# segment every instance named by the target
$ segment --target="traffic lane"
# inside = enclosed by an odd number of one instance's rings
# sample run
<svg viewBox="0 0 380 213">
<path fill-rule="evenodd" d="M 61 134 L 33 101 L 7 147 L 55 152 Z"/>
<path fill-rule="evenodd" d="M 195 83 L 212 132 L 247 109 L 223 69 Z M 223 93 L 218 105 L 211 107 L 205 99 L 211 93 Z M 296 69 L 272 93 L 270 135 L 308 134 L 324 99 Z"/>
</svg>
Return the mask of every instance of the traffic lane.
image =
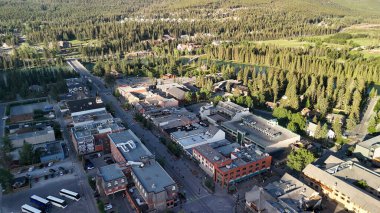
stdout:
<svg viewBox="0 0 380 213">
<path fill-rule="evenodd" d="M 5 123 L 6 121 L 2 118 L 6 115 L 5 114 L 6 105 L 2 104 L 0 106 L 0 119 L 1 117 L 0 126 L 0 142 L 2 142 L 2 138 L 5 134 Z"/>
</svg>

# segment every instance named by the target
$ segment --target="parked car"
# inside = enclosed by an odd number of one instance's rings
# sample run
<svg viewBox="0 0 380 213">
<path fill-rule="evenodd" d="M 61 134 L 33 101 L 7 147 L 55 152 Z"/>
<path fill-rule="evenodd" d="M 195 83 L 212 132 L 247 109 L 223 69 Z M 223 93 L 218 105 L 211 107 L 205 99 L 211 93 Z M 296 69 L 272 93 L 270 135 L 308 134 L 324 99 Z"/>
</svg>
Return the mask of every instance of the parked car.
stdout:
<svg viewBox="0 0 380 213">
<path fill-rule="evenodd" d="M 112 204 L 108 203 L 109 204 L 105 204 L 104 210 L 107 211 L 113 208 Z"/>
<path fill-rule="evenodd" d="M 58 170 L 63 171 L 65 170 L 65 168 L 60 166 L 59 168 L 58 166 Z"/>
<path fill-rule="evenodd" d="M 49 162 L 48 165 L 49 168 L 51 166 L 55 163 L 53 162 Z"/>
<path fill-rule="evenodd" d="M 35 169 L 34 166 L 30 166 L 32 167 L 29 167 L 28 172 L 31 172 Z"/>
<path fill-rule="evenodd" d="M 103 158 L 105 162 L 113 158 L 110 158 L 112 157 L 107 156 Z"/>
<path fill-rule="evenodd" d="M 111 164 L 115 163 L 112 159 L 108 159 L 106 162 L 107 164 Z"/>
<path fill-rule="evenodd" d="M 101 157 L 101 153 L 95 153 L 93 154 L 92 154 L 89 156 L 92 160 L 92 158 L 96 158 Z"/>
<path fill-rule="evenodd" d="M 90 170 L 95 168 L 93 163 L 92 162 L 88 160 L 89 161 L 86 161 L 85 165 L 85 169 Z"/>
<path fill-rule="evenodd" d="M 49 169 L 50 174 L 51 173 L 55 173 L 57 171 L 53 169 Z"/>
</svg>

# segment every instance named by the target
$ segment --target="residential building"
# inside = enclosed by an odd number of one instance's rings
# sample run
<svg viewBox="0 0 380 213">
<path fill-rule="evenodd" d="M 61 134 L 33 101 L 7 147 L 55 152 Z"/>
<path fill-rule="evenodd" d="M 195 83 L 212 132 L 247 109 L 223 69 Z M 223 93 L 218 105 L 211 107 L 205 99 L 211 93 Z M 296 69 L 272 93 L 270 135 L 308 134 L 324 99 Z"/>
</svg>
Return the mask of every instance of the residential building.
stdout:
<svg viewBox="0 0 380 213">
<path fill-rule="evenodd" d="M 97 98 L 89 98 L 77 100 L 74 100 L 66 102 L 66 104 L 70 112 L 72 117 L 74 116 L 83 115 L 106 110 L 105 106 L 103 102 L 100 97 L 95 97 Z"/>
<path fill-rule="evenodd" d="M 267 154 L 262 152 L 258 150 L 253 147 L 240 147 L 235 149 L 231 152 L 229 156 L 225 156 L 220 153 L 213 148 L 208 144 L 203 145 L 199 146 L 193 148 L 193 156 L 196 160 L 200 162 L 201 167 L 205 172 L 211 176 L 215 182 L 219 184 L 223 187 L 228 187 L 236 183 L 266 171 L 270 169 L 272 157 Z"/>
<path fill-rule="evenodd" d="M 253 146 L 258 149 L 264 152 L 271 153 L 283 150 L 290 146 L 290 144 L 294 143 L 300 140 L 300 135 L 296 134 L 285 128 L 277 124 L 276 120 L 268 120 L 258 116 L 249 113 L 238 117 L 236 117 L 230 121 L 224 122 L 221 125 L 222 129 L 233 139 L 240 144 L 244 145 Z"/>
<path fill-rule="evenodd" d="M 350 211 L 359 212 L 377 212 L 380 205 L 380 191 L 379 193 L 380 174 L 370 170 L 352 161 L 344 161 L 331 155 L 324 163 L 325 166 L 318 166 L 310 164 L 302 171 L 306 182 L 313 188 L 323 193 L 332 199 L 344 205 L 344 207 Z"/>
<path fill-rule="evenodd" d="M 249 109 L 247 108 L 242 107 L 230 101 L 219 101 L 217 105 L 215 106 L 212 104 L 208 104 L 200 108 L 200 116 L 202 120 L 206 120 L 210 123 L 214 125 L 219 125 L 223 122 L 228 121 L 232 119 L 237 119 L 244 115 L 249 114 Z"/>
<path fill-rule="evenodd" d="M 345 115 L 333 113 L 331 113 L 326 116 L 327 121 L 331 124 L 335 122 L 336 121 L 337 121 L 341 124 L 343 125 L 345 123 L 345 119 L 346 119 Z"/>
<path fill-rule="evenodd" d="M 114 194 L 118 192 L 122 192 L 126 190 L 127 188 L 127 179 L 123 172 L 123 168 L 121 167 L 117 164 L 112 164 L 105 166 L 101 167 L 98 169 L 97 180 L 97 185 L 98 191 L 103 192 L 107 196 Z"/>
<path fill-rule="evenodd" d="M 310 122 L 308 122 L 306 132 L 310 137 L 315 137 L 317 132 L 317 124 Z M 335 138 L 335 132 L 333 130 L 329 129 L 328 130 L 326 137 L 329 139 L 331 139 Z"/>
<path fill-rule="evenodd" d="M 151 211 L 162 211 L 168 208 L 172 208 L 177 204 L 178 190 L 178 186 L 157 161 L 155 161 L 154 157 L 150 151 L 145 147 L 137 136 L 130 130 L 109 134 L 108 136 L 111 142 L 111 152 L 113 157 L 119 164 L 123 164 L 127 166 L 126 172 L 130 172 L 131 178 L 136 188 L 144 201 L 139 200 L 137 208 L 145 203 Z M 128 199 L 134 207 L 135 204 L 130 197 L 131 195 L 127 192 Z"/>
<path fill-rule="evenodd" d="M 195 129 L 190 131 L 185 130 L 181 130 L 173 132 L 170 135 L 172 140 L 177 143 L 185 150 L 187 150 L 200 145 L 216 142 L 225 139 L 225 132 L 222 130 L 214 126 L 204 127 L 197 125 L 199 126 Z M 192 151 L 189 152 L 192 153 Z"/>
<path fill-rule="evenodd" d="M 30 144 L 35 145 L 47 142 L 51 142 L 56 140 L 54 131 L 52 127 L 51 126 L 47 126 L 41 130 L 38 130 L 34 129 L 28 132 L 20 133 L 9 135 L 9 139 L 11 140 L 13 147 L 14 148 L 19 148 L 23 146 L 24 142 L 26 142 Z"/>
<path fill-rule="evenodd" d="M 368 159 L 374 162 L 379 164 L 380 162 L 380 136 L 376 136 L 376 137 L 366 140 L 356 144 L 355 148 L 354 153 L 358 158 L 363 159 Z"/>
<path fill-rule="evenodd" d="M 287 173 L 285 173 L 283 177 L 278 181 L 269 184 L 263 188 L 262 187 L 254 186 L 250 192 L 246 192 L 245 196 L 246 204 L 247 209 L 253 212 L 267 212 L 276 213 L 289 212 L 293 213 L 304 212 L 314 212 L 315 209 L 319 208 L 322 200 L 322 198 L 319 193 L 292 176 Z"/>
<path fill-rule="evenodd" d="M 40 159 L 41 163 L 46 163 L 54 161 L 60 161 L 65 159 L 65 154 L 62 145 L 60 141 L 55 141 L 53 142 L 48 142 L 43 144 L 39 144 L 33 148 L 35 148 L 35 150 L 38 146 L 41 150 L 41 152 Z"/>
</svg>

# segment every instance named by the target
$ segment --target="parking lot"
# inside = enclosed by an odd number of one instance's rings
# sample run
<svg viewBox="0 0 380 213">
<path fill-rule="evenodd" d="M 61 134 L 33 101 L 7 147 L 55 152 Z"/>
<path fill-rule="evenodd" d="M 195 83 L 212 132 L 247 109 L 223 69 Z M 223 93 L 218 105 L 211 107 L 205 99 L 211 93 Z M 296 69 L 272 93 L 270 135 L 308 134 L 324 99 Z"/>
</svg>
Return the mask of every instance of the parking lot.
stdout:
<svg viewBox="0 0 380 213">
<path fill-rule="evenodd" d="M 74 171 L 74 173 L 58 176 L 37 182 L 32 184 L 32 188 L 9 194 L 3 195 L 2 204 L 2 212 L 11 213 L 21 212 L 21 207 L 23 204 L 27 204 L 31 205 L 30 196 L 35 195 L 45 198 L 50 195 L 67 201 L 68 205 L 65 209 L 60 208 L 53 206 L 50 212 L 89 212 L 88 208 L 88 204 L 86 198 L 82 196 L 82 199 L 78 201 L 74 201 L 67 198 L 64 198 L 59 195 L 59 191 L 63 188 L 77 192 L 83 196 L 83 184 L 78 178 L 77 174 Z"/>
</svg>

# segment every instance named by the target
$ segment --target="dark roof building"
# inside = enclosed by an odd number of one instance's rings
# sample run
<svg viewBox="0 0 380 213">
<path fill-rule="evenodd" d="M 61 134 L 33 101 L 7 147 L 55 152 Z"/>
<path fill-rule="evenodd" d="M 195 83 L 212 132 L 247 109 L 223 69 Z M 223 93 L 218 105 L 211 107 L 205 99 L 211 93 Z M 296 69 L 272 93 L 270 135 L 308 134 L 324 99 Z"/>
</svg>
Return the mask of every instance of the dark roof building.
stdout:
<svg viewBox="0 0 380 213">
<path fill-rule="evenodd" d="M 71 113 L 71 117 L 72 116 L 82 115 L 99 111 L 104 110 L 105 110 L 105 106 L 101 98 L 97 97 L 95 98 L 90 98 L 78 100 L 68 101 L 66 104 Z"/>
<path fill-rule="evenodd" d="M 108 196 L 109 195 L 114 194 L 121 191 L 125 191 L 127 187 L 127 181 L 122 168 L 117 165 L 119 164 L 109 164 L 111 165 L 104 166 L 99 168 L 98 175 L 98 187 L 99 191 L 104 191 L 104 194 Z"/>
</svg>

